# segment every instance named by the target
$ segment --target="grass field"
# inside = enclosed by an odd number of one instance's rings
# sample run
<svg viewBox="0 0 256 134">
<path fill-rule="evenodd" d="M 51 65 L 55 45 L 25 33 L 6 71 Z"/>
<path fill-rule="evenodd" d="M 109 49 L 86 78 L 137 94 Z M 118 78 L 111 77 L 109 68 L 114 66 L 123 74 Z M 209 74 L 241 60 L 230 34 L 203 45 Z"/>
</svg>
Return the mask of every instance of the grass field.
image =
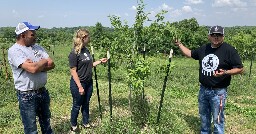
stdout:
<svg viewBox="0 0 256 134">
<path fill-rule="evenodd" d="M 98 73 L 100 94 L 103 114 L 103 119 L 101 120 L 99 115 L 96 88 L 91 99 L 90 110 L 91 122 L 96 126 L 89 129 L 81 129 L 81 133 L 167 133 L 193 134 L 199 133 L 200 123 L 198 112 L 198 108 L 197 97 L 199 88 L 198 77 L 198 62 L 192 59 L 174 57 L 172 63 L 165 93 L 160 123 L 158 125 L 156 121 L 162 87 L 165 74 L 165 68 L 167 63 L 167 56 L 162 55 L 158 55 L 154 57 L 146 57 L 150 64 L 151 75 L 145 80 L 145 94 L 150 108 L 148 122 L 145 127 L 141 128 L 134 124 L 131 118 L 131 112 L 129 109 L 129 101 L 128 96 L 130 92 L 126 80 L 126 71 L 122 65 L 118 68 L 112 70 L 112 85 L 113 107 L 113 119 L 110 123 L 109 113 L 108 92 L 107 66 L 97 66 Z M 251 77 L 249 79 L 249 61 L 245 61 L 245 74 L 239 75 L 233 77 L 231 85 L 228 90 L 228 97 L 226 109 L 226 133 L 231 134 L 251 134 L 256 133 L 256 128 L 254 127 L 256 123 L 256 70 L 254 64 Z M 69 82 L 70 76 L 67 57 L 71 47 L 61 46 L 55 47 L 55 54 L 52 58 L 55 60 L 56 68 L 48 73 L 48 82 L 46 86 L 50 92 L 51 100 L 51 111 L 52 115 L 51 122 L 53 130 L 57 134 L 64 134 L 69 132 L 70 124 L 69 122 L 72 99 L 69 88 Z M 13 83 L 13 80 L 6 80 L 1 76 L 0 91 L 0 134 L 19 134 L 23 133 L 23 128 L 20 117 L 17 100 Z M 81 121 L 81 114 L 78 119 Z"/>
</svg>

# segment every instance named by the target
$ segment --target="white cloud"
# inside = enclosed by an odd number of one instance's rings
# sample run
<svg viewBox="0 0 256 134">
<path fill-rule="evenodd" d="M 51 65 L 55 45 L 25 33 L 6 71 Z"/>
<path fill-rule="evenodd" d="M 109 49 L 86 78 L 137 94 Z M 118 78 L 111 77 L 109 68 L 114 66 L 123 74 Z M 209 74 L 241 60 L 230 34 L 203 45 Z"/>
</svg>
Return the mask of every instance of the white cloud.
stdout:
<svg viewBox="0 0 256 134">
<path fill-rule="evenodd" d="M 181 16 L 185 13 L 192 13 L 196 15 L 197 12 L 193 12 L 192 8 L 189 6 L 183 6 L 180 10 L 178 9 L 175 10 L 170 12 L 170 16 L 173 17 L 177 17 Z"/>
<path fill-rule="evenodd" d="M 133 10 L 137 10 L 137 7 L 135 6 L 133 6 L 129 9 Z"/>
<path fill-rule="evenodd" d="M 183 6 L 182 9 L 182 11 L 186 12 L 189 13 L 187 12 L 192 12 L 192 8 L 189 6 Z"/>
<path fill-rule="evenodd" d="M 168 5 L 164 3 L 162 5 L 157 8 L 152 8 L 149 13 L 150 13 L 148 16 L 150 20 L 154 20 L 156 15 L 162 11 L 163 10 L 170 12 L 170 11 L 174 9 Z"/>
<path fill-rule="evenodd" d="M 201 0 L 186 0 L 185 3 L 188 4 L 200 4 L 204 2 Z"/>
<path fill-rule="evenodd" d="M 182 15 L 182 14 L 181 10 L 177 10 L 179 9 L 175 10 L 170 13 L 171 17 L 177 17 Z"/>
<path fill-rule="evenodd" d="M 125 13 L 125 16 L 129 16 L 129 14 L 127 13 Z"/>
<path fill-rule="evenodd" d="M 168 6 L 167 4 L 163 3 L 161 7 L 161 9 L 169 11 L 172 10 L 172 7 Z"/>
<path fill-rule="evenodd" d="M 246 7 L 247 5 L 247 3 L 240 0 L 214 0 L 214 3 L 211 5 L 214 7 L 223 7 L 227 6 L 234 7 Z"/>
</svg>

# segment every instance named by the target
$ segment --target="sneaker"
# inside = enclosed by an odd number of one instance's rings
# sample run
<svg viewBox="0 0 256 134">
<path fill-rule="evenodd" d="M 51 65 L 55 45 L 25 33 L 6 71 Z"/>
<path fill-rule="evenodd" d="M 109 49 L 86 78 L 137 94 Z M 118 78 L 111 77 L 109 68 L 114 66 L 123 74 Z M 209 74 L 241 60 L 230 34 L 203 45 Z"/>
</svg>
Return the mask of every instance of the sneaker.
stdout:
<svg viewBox="0 0 256 134">
<path fill-rule="evenodd" d="M 79 131 L 79 128 L 76 126 L 71 126 L 70 130 L 70 134 L 74 134 Z"/>
<path fill-rule="evenodd" d="M 84 129 L 85 128 L 89 128 L 92 127 L 89 123 L 87 124 L 83 124 Z"/>
</svg>

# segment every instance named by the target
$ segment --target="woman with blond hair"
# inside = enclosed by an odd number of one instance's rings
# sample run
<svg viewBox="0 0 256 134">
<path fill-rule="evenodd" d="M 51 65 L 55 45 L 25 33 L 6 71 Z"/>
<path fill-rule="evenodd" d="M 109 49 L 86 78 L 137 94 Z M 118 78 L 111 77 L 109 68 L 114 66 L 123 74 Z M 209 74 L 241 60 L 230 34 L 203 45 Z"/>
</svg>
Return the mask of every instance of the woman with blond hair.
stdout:
<svg viewBox="0 0 256 134">
<path fill-rule="evenodd" d="M 80 109 L 81 108 L 83 127 L 87 128 L 90 127 L 89 122 L 89 102 L 92 94 L 93 88 L 92 72 L 92 68 L 102 63 L 106 63 L 108 59 L 104 58 L 94 62 L 87 47 L 89 42 L 90 42 L 90 38 L 89 31 L 85 29 L 80 29 L 75 33 L 73 41 L 73 48 L 69 55 L 69 63 L 71 75 L 70 84 L 70 88 L 73 100 L 73 103 L 71 113 L 71 131 L 75 132 L 78 128 L 77 121 Z"/>
</svg>

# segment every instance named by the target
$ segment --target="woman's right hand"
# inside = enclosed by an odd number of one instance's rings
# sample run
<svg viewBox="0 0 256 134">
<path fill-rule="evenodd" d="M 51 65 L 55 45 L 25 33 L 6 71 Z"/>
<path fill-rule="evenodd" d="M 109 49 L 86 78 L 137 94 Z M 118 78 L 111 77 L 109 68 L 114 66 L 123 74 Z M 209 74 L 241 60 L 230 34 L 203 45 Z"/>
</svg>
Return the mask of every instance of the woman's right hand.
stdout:
<svg viewBox="0 0 256 134">
<path fill-rule="evenodd" d="M 107 58 L 104 58 L 100 59 L 101 63 L 105 63 L 109 60 Z"/>
<path fill-rule="evenodd" d="M 83 87 L 81 87 L 83 86 L 79 87 L 79 93 L 80 95 L 84 95 L 85 93 Z"/>
</svg>

